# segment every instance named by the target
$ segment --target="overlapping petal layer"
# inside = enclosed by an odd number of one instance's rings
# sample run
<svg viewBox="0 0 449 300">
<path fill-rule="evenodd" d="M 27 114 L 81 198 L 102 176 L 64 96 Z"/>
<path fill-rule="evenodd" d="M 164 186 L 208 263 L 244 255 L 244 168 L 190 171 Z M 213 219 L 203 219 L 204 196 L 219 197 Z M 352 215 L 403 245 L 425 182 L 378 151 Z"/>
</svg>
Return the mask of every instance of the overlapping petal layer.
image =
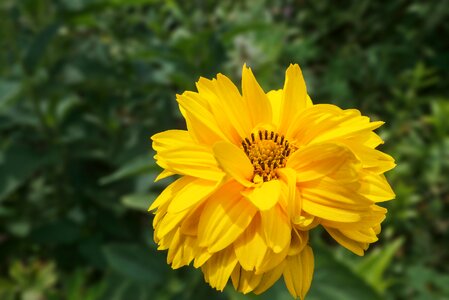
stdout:
<svg viewBox="0 0 449 300">
<path fill-rule="evenodd" d="M 381 126 L 384 122 L 372 122 L 357 110 L 343 110 L 334 105 L 324 104 L 314 105 L 309 97 L 300 67 L 292 64 L 287 70 L 283 89 L 265 93 L 256 80 L 251 70 L 244 65 L 242 72 L 242 92 L 226 77 L 220 74 L 213 80 L 202 78 L 197 82 L 198 92 L 187 92 L 177 96 L 181 112 L 186 120 L 187 130 L 171 130 L 152 136 L 156 162 L 164 169 L 157 179 L 175 175 L 180 176 L 163 191 L 150 207 L 155 213 L 153 224 L 155 230 L 154 237 L 161 251 L 168 249 L 167 262 L 177 268 L 193 263 L 194 267 L 202 269 L 206 281 L 217 290 L 223 290 L 229 280 L 239 292 L 261 294 L 282 277 L 291 295 L 303 299 L 311 285 L 314 265 L 313 251 L 308 244 L 310 230 L 320 225 L 340 244 L 358 255 L 363 255 L 369 244 L 376 241 L 387 210 L 377 203 L 393 199 L 394 194 L 383 173 L 395 167 L 393 158 L 375 148 L 384 142 L 373 130 Z"/>
</svg>

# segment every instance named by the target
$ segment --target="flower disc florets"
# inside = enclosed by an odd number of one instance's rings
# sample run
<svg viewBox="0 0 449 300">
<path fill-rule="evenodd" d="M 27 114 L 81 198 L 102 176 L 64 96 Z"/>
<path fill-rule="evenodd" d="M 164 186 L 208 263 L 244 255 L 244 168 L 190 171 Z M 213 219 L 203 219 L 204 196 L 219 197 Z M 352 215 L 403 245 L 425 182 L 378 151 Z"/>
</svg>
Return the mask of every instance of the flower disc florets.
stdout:
<svg viewBox="0 0 449 300">
<path fill-rule="evenodd" d="M 276 169 L 285 167 L 288 156 L 295 151 L 295 148 L 286 140 L 284 136 L 272 131 L 264 130 L 259 130 L 256 134 L 252 133 L 249 138 L 245 138 L 242 142 L 242 146 L 246 154 L 254 167 L 254 176 L 252 181 L 255 183 L 266 182 L 277 178 Z"/>
</svg>

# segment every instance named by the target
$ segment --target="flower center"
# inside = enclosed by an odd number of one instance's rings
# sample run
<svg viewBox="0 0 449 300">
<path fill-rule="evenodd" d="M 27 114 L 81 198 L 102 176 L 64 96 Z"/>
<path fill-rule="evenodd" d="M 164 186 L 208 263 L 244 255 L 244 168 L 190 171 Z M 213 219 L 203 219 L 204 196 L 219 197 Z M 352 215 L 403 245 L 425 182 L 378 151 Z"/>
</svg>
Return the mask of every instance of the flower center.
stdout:
<svg viewBox="0 0 449 300">
<path fill-rule="evenodd" d="M 269 181 L 278 177 L 275 171 L 276 169 L 285 167 L 288 156 L 297 149 L 287 141 L 284 136 L 272 131 L 260 130 L 257 134 L 251 133 L 250 138 L 245 138 L 242 142 L 243 150 L 250 160 L 254 167 L 254 173 L 253 182 L 257 183 Z"/>
</svg>

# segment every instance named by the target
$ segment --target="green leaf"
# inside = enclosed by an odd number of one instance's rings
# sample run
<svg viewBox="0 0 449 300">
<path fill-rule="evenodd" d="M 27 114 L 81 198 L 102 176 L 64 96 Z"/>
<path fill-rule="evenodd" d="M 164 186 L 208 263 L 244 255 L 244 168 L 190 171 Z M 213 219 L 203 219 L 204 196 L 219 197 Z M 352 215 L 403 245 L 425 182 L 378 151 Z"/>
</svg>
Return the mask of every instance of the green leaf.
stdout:
<svg viewBox="0 0 449 300">
<path fill-rule="evenodd" d="M 127 178 L 136 176 L 136 175 L 148 173 L 155 168 L 154 161 L 150 155 L 144 155 L 133 160 L 127 163 L 122 166 L 116 171 L 108 176 L 102 177 L 99 181 L 101 185 L 104 185 Z"/>
<path fill-rule="evenodd" d="M 104 246 L 103 249 L 108 264 L 112 269 L 126 277 L 133 280 L 151 285 L 160 283 L 163 278 L 164 271 L 167 269 L 162 259 L 151 250 L 136 244 L 109 244 L 111 245 Z"/>
<path fill-rule="evenodd" d="M 4 80 L 0 80 L 0 111 L 6 107 L 10 100 L 11 100 L 17 96 L 21 90 L 21 86 L 20 82 L 16 81 Z"/>
<path fill-rule="evenodd" d="M 30 223 L 30 222 L 23 220 L 17 220 L 13 221 L 8 224 L 7 225 L 8 232 L 9 232 L 13 235 L 17 236 L 18 237 L 23 237 L 27 235 L 29 233 L 31 224 Z"/>
<path fill-rule="evenodd" d="M 81 229 L 77 224 L 67 220 L 63 219 L 47 223 L 37 228 L 32 232 L 30 236 L 33 241 L 44 244 L 70 244 L 74 242 L 80 238 L 81 234 Z"/>
<path fill-rule="evenodd" d="M 103 281 L 93 284 L 89 282 L 89 275 L 87 271 L 83 269 L 78 269 L 69 276 L 64 283 L 64 296 L 67 297 L 67 300 L 95 300 L 99 299 L 104 294 L 105 286 L 105 282 Z"/>
<path fill-rule="evenodd" d="M 123 205 L 129 208 L 141 211 L 148 211 L 149 206 L 150 206 L 153 201 L 157 196 L 156 194 L 132 194 L 122 197 L 121 201 Z"/>
<path fill-rule="evenodd" d="M 312 286 L 307 297 L 307 300 L 319 300 L 323 299 L 344 300 L 357 300 L 361 299 L 368 300 L 377 300 L 381 299 L 377 291 L 367 284 L 360 275 L 356 274 L 348 267 L 344 264 L 340 262 L 326 249 L 321 246 L 314 248 L 315 258 L 315 271 L 314 278 L 312 282 Z"/>
<path fill-rule="evenodd" d="M 363 277 L 366 282 L 380 293 L 383 293 L 388 286 L 389 281 L 385 279 L 383 275 L 390 264 L 394 256 L 398 250 L 401 246 L 404 240 L 403 238 L 398 238 L 393 242 L 380 249 L 378 248 L 371 252 L 365 257 L 363 261 L 354 268 L 359 276 Z"/>
<path fill-rule="evenodd" d="M 60 26 L 59 22 L 54 22 L 43 29 L 36 37 L 28 49 L 25 56 L 24 61 L 24 65 L 27 71 L 33 72 L 36 66 L 41 59 L 47 47 L 51 40 L 56 34 Z"/>
<path fill-rule="evenodd" d="M 8 148 L 4 152 L 0 152 L 0 202 L 6 198 L 25 182 L 32 174 L 51 160 L 51 155 L 44 156 L 23 145 L 17 144 Z"/>
</svg>

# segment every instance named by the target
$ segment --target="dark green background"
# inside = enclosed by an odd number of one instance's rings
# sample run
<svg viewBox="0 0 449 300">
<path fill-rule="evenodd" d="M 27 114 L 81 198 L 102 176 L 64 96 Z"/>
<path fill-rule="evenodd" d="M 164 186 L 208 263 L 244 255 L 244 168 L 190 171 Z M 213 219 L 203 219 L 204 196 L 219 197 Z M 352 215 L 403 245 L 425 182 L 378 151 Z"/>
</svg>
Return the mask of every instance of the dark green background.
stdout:
<svg viewBox="0 0 449 300">
<path fill-rule="evenodd" d="M 315 277 L 307 299 L 449 299 L 449 84 L 449 1 L 327 1 L 253 1 L 233 3 L 226 1 L 89 0 L 1 0 L 0 8 L 0 299 L 138 300 L 193 299 L 291 299 L 281 282 L 263 296 L 241 296 L 228 287 L 224 293 L 217 293 L 203 282 L 201 273 L 191 267 L 173 271 L 165 264 L 165 253 L 158 253 L 152 238 L 151 215 L 145 211 L 167 182 L 152 183 L 158 170 L 153 160 L 149 137 L 154 133 L 171 128 L 185 128 L 175 101 L 175 94 L 192 89 L 199 76 L 211 77 L 220 71 L 239 84 L 242 64 L 247 62 L 266 91 L 282 87 L 286 67 L 291 63 L 299 63 L 303 70 L 311 97 L 317 103 L 333 103 L 345 108 L 357 108 L 374 119 L 387 121 L 378 132 L 387 143 L 380 148 L 395 157 L 399 166 L 387 174 L 398 198 L 384 205 L 390 209 L 379 240 L 362 259 L 336 245 L 320 229 L 311 233 L 316 260 Z"/>
</svg>

